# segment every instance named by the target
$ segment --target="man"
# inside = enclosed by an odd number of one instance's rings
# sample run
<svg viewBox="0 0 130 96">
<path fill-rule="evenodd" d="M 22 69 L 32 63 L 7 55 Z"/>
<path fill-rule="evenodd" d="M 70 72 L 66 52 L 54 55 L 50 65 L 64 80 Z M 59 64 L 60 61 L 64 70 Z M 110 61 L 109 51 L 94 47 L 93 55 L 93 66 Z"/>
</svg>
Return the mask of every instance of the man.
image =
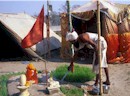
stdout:
<svg viewBox="0 0 130 96">
<path fill-rule="evenodd" d="M 70 67 L 69 65 L 68 70 L 74 70 L 70 68 L 73 68 L 73 63 L 76 56 L 79 50 L 85 47 L 90 48 L 94 50 L 93 65 L 93 70 L 96 74 L 96 78 L 95 83 L 94 85 L 96 86 L 98 85 L 99 75 L 99 71 L 98 56 L 98 34 L 88 32 L 80 34 L 78 37 L 78 34 L 75 31 L 67 33 L 66 37 L 66 41 L 68 41 L 72 43 L 73 45 L 74 43 L 75 52 L 73 56 L 72 57 Z M 102 56 L 101 61 L 101 67 L 104 68 L 105 73 L 106 77 L 106 81 L 104 82 L 103 83 L 107 85 L 110 85 L 109 75 L 108 71 L 108 67 L 106 58 L 107 44 L 104 38 L 104 37 L 101 36 L 100 38 L 101 40 L 101 58 Z"/>
</svg>

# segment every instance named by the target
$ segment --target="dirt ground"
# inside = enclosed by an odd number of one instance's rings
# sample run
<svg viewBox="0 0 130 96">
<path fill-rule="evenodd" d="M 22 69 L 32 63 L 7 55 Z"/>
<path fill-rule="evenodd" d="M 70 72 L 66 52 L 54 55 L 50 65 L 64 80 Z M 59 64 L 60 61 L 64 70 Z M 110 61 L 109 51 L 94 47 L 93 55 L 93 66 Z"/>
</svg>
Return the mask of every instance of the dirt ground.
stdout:
<svg viewBox="0 0 130 96">
<path fill-rule="evenodd" d="M 130 96 L 130 63 L 126 63 L 128 64 L 109 64 L 109 71 L 111 84 L 110 87 L 109 94 L 105 94 L 102 96 Z M 28 63 L 33 63 L 34 65 L 37 69 L 38 70 L 45 70 L 45 63 L 41 61 L 36 61 L 38 62 L 32 61 L 12 61 L 10 62 L 0 62 L 0 75 L 5 74 L 11 72 L 21 72 L 26 71 L 27 62 Z M 64 60 L 60 58 L 57 58 L 51 57 L 51 59 L 48 59 L 46 63 L 47 69 L 48 70 L 50 71 L 55 69 L 57 67 L 61 65 L 65 64 L 69 65 L 69 60 Z M 81 66 L 87 66 L 92 67 L 89 60 L 87 63 L 85 60 L 80 61 L 75 62 L 77 63 Z M 104 71 L 103 74 L 103 81 L 105 81 L 104 75 Z M 94 84 L 94 81 L 93 82 Z"/>
</svg>

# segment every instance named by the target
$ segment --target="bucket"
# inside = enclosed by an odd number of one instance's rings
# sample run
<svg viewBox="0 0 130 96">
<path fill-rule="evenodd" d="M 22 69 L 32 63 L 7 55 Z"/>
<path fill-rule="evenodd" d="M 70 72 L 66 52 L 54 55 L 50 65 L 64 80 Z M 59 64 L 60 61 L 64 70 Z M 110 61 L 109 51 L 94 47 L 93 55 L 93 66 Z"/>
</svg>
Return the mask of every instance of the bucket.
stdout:
<svg viewBox="0 0 130 96">
<path fill-rule="evenodd" d="M 108 94 L 109 88 L 109 86 L 104 84 L 103 87 L 103 92 L 104 94 Z"/>
</svg>

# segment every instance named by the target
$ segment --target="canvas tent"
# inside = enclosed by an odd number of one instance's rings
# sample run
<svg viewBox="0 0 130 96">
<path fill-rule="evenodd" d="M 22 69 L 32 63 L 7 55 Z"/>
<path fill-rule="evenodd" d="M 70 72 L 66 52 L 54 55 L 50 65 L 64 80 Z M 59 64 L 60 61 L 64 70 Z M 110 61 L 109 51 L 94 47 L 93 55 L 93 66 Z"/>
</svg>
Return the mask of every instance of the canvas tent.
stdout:
<svg viewBox="0 0 130 96">
<path fill-rule="evenodd" d="M 113 60 L 113 59 L 117 58 L 117 54 L 119 50 L 118 31 L 118 25 L 117 27 L 118 19 L 118 14 L 128 5 L 123 5 L 125 4 L 118 6 L 120 5 L 116 6 L 106 1 L 100 0 L 101 12 L 100 10 L 101 16 L 101 30 L 102 36 L 104 36 L 107 41 L 108 45 L 107 57 L 109 61 Z M 72 24 L 73 26 L 77 32 L 79 34 L 83 33 L 89 31 L 87 32 L 92 32 L 97 33 L 97 20 L 96 16 L 97 2 L 95 1 L 90 1 L 84 5 L 71 11 L 72 15 Z M 62 40 L 61 57 L 64 58 L 68 58 L 66 57 L 71 56 L 70 53 L 70 43 L 65 40 L 66 33 L 68 30 L 68 18 L 66 13 L 62 13 L 61 16 L 61 24 Z M 118 7 L 123 6 L 120 8 Z M 112 47 L 110 46 L 115 45 Z"/>
<path fill-rule="evenodd" d="M 12 14 L 8 14 L 0 13 L 0 40 L 1 44 L 0 51 L 0 59 L 15 58 L 21 57 L 34 58 L 38 56 L 38 55 L 42 56 L 42 55 L 47 53 L 48 52 L 47 43 L 46 36 L 47 38 L 46 25 L 44 22 L 44 39 L 40 42 L 30 48 L 22 49 L 21 46 L 21 40 L 28 34 L 32 27 L 36 19 L 29 15 L 25 13 Z M 59 36 L 50 29 L 50 50 L 53 50 L 61 47 L 61 37 Z"/>
</svg>

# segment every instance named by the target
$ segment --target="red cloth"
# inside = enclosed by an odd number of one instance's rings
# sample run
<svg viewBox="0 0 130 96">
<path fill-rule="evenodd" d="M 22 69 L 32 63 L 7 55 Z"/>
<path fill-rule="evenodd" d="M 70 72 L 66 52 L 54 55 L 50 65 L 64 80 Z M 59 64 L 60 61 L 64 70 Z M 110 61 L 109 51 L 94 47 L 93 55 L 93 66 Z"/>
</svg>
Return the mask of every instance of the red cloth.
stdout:
<svg viewBox="0 0 130 96">
<path fill-rule="evenodd" d="M 123 62 L 125 63 L 129 63 L 130 61 L 130 32 L 126 32 L 128 33 L 123 33 L 119 35 L 119 39 L 120 47 L 119 45 L 120 51 L 122 54 L 122 55 L 124 58 Z"/>
<path fill-rule="evenodd" d="M 21 44 L 22 48 L 27 48 L 32 46 L 37 43 L 43 39 L 43 32 L 44 28 L 43 30 L 44 26 L 44 7 L 43 7 L 40 13 L 37 18 L 37 19 L 32 28 L 26 37 L 22 40 Z"/>
<path fill-rule="evenodd" d="M 117 54 L 119 50 L 119 44 L 118 37 L 119 39 L 118 34 L 109 34 L 106 36 L 107 46 L 108 44 L 107 53 L 107 59 L 108 63 L 114 63 L 120 59 L 117 59 Z"/>
</svg>

